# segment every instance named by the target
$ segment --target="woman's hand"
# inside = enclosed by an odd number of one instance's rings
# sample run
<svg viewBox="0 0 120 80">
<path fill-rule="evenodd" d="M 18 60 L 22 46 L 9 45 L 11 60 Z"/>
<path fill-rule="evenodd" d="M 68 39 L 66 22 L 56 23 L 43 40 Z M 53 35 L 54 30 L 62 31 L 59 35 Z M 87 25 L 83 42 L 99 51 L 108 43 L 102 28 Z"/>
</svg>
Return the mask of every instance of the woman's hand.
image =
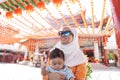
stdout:
<svg viewBox="0 0 120 80">
<path fill-rule="evenodd" d="M 54 72 L 56 73 L 49 73 L 48 76 L 48 80 L 65 80 L 65 75 L 64 75 L 60 73 Z"/>
</svg>

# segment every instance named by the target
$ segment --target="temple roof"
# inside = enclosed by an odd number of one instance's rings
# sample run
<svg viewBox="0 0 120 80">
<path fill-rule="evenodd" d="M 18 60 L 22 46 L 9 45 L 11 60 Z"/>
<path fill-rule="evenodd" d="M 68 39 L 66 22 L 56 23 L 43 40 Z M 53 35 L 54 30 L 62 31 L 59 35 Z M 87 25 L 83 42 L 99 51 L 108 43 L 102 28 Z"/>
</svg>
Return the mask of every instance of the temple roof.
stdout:
<svg viewBox="0 0 120 80">
<path fill-rule="evenodd" d="M 31 39 L 31 38 L 35 39 L 50 38 L 58 37 L 57 33 L 62 27 L 69 26 L 76 27 L 80 36 L 87 37 L 85 36 L 93 37 L 104 36 L 108 36 L 112 35 L 113 32 L 114 34 L 114 26 L 115 26 L 112 19 L 110 4 L 109 0 L 42 0 L 44 1 L 38 0 L 2 0 L 0 3 L 0 44 L 6 44 L 4 43 L 11 44 L 26 39 Z"/>
</svg>

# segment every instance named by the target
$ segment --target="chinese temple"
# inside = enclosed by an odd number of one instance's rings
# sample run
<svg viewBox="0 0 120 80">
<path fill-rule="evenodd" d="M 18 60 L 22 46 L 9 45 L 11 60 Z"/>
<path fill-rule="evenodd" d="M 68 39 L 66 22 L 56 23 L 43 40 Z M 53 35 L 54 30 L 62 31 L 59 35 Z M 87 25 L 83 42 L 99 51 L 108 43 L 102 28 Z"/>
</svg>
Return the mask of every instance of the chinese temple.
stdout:
<svg viewBox="0 0 120 80">
<path fill-rule="evenodd" d="M 120 14 L 120 9 L 119 5 L 120 1 L 118 0 L 0 0 L 0 52 L 4 52 L 3 53 L 2 57 L 0 57 L 1 61 L 4 61 L 4 56 L 8 50 L 7 48 L 3 48 L 2 46 L 5 45 L 14 46 L 17 42 L 18 46 L 15 53 L 19 53 L 21 52 L 21 48 L 22 46 L 26 47 L 27 52 L 27 56 L 29 56 L 36 51 L 37 47 L 39 50 L 39 52 L 45 51 L 49 51 L 56 43 L 59 39 L 58 32 L 62 28 L 66 26 L 71 26 L 76 28 L 78 33 L 79 33 L 79 41 L 80 47 L 86 56 L 87 54 L 90 60 L 90 62 L 101 62 L 108 66 L 108 58 L 107 54 L 112 51 L 112 52 L 116 54 L 117 58 L 117 65 L 120 66 Z M 107 45 L 108 43 L 112 43 L 109 39 L 113 40 L 112 36 L 114 36 L 114 41 L 113 45 L 108 45 L 108 47 L 111 46 L 110 50 L 107 49 Z M 115 44 L 115 48 L 114 50 L 114 46 Z M 15 48 L 13 51 L 14 52 Z"/>
</svg>

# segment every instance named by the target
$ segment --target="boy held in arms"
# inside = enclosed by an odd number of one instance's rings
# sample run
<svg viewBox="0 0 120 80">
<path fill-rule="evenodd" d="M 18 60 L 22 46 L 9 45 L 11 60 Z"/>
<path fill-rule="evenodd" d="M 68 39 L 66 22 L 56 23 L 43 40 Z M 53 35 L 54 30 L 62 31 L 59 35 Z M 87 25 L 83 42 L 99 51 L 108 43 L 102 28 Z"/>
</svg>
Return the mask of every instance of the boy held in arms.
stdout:
<svg viewBox="0 0 120 80">
<path fill-rule="evenodd" d="M 56 72 L 61 74 L 65 76 L 65 80 L 75 80 L 75 77 L 71 70 L 65 65 L 64 64 L 64 60 L 65 60 L 63 51 L 57 48 L 55 48 L 55 49 L 51 51 L 49 58 L 50 58 L 50 64 L 51 65 L 47 66 L 43 63 L 41 66 L 41 74 L 44 76 L 50 74 L 48 73 Z"/>
</svg>

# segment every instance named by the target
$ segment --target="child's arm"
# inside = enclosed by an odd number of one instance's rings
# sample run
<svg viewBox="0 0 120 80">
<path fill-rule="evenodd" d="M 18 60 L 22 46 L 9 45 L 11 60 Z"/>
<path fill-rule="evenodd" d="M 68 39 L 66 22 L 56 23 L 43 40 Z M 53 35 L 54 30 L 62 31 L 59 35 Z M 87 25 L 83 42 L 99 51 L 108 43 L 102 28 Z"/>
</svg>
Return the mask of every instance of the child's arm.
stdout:
<svg viewBox="0 0 120 80">
<path fill-rule="evenodd" d="M 46 64 L 45 63 L 41 63 L 41 74 L 45 76 L 46 75 L 49 73 L 46 71 Z"/>
</svg>

